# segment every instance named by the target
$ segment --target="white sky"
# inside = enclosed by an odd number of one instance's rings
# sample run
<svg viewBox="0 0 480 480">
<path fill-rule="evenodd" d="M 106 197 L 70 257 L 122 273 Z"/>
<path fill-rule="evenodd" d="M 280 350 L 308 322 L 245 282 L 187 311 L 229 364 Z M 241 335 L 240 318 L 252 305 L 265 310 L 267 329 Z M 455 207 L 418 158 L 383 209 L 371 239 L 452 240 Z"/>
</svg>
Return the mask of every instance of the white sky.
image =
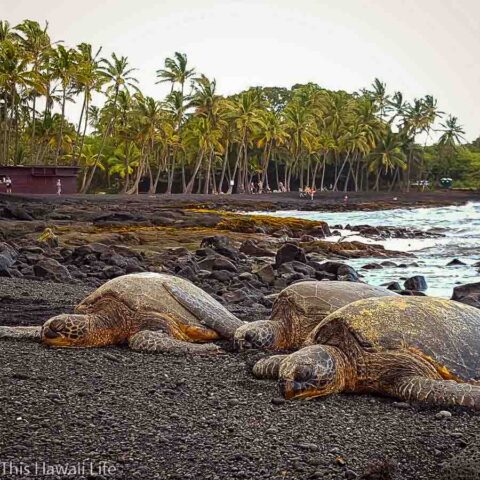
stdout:
<svg viewBox="0 0 480 480">
<path fill-rule="evenodd" d="M 401 90 L 408 99 L 430 94 L 439 100 L 440 109 L 459 117 L 467 132 L 466 139 L 472 140 L 480 135 L 480 0 L 135 0 L 0 0 L 0 17 L 14 25 L 26 18 L 50 22 L 49 32 L 53 40 L 64 40 L 66 45 L 73 46 L 83 41 L 103 48 L 103 54 L 115 53 L 127 56 L 134 67 L 142 89 L 147 94 L 161 99 L 168 87 L 155 84 L 155 71 L 163 66 L 164 58 L 176 51 L 187 53 L 191 65 L 211 78 L 216 78 L 220 94 L 230 94 L 252 86 L 285 86 L 312 81 L 326 88 L 351 91 L 370 86 L 375 76 L 386 82 L 389 91 Z M 69 106 L 71 117 L 78 108 Z"/>
</svg>

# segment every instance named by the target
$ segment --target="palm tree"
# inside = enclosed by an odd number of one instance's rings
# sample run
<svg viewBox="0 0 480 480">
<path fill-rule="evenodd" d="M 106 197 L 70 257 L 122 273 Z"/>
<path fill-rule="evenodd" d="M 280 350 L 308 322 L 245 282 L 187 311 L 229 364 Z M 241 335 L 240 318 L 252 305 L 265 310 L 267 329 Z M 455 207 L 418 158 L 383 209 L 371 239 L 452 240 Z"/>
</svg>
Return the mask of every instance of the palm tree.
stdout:
<svg viewBox="0 0 480 480">
<path fill-rule="evenodd" d="M 128 57 L 119 57 L 113 52 L 110 59 L 103 59 L 99 62 L 101 64 L 99 69 L 105 80 L 109 85 L 106 92 L 111 100 L 112 113 L 109 119 L 103 135 L 99 153 L 102 157 L 106 142 L 116 118 L 117 113 L 116 108 L 118 98 L 120 91 L 132 89 L 138 91 L 137 83 L 139 81 L 130 74 L 136 69 L 128 67 Z M 87 192 L 90 187 L 91 183 L 97 167 L 96 163 L 92 166 L 90 174 L 81 193 Z"/>
<path fill-rule="evenodd" d="M 443 146 L 447 146 L 455 148 L 457 144 L 461 144 L 461 141 L 465 141 L 465 138 L 463 136 L 465 132 L 462 126 L 458 124 L 458 118 L 451 115 L 449 115 L 444 123 L 440 124 L 441 128 L 439 131 L 443 132 L 439 140 L 439 145 Z"/>
<path fill-rule="evenodd" d="M 74 166 L 78 163 L 78 157 L 82 156 L 82 151 L 85 140 L 87 125 L 88 127 L 90 106 L 93 92 L 99 92 L 106 79 L 100 70 L 99 63 L 97 59 L 101 51 L 101 46 L 93 55 L 92 46 L 86 43 L 82 43 L 77 46 L 78 52 L 77 67 L 75 73 L 73 89 L 78 94 L 83 92 L 83 100 L 77 130 L 76 140 L 80 139 L 80 145 L 78 149 L 78 156 L 73 159 Z M 83 131 L 82 128 L 82 121 L 83 123 Z"/>
<path fill-rule="evenodd" d="M 26 20 L 14 28 L 21 34 L 18 35 L 19 43 L 24 50 L 27 58 L 32 65 L 32 72 L 35 78 L 35 83 L 31 91 L 31 95 L 33 100 L 31 120 L 32 124 L 31 129 L 31 138 L 30 153 L 31 159 L 35 159 L 35 140 L 36 112 L 37 97 L 47 94 L 47 83 L 45 78 L 42 74 L 42 70 L 52 53 L 51 41 L 47 32 L 48 24 L 47 22 L 43 30 L 37 22 L 30 20 Z"/>
<path fill-rule="evenodd" d="M 250 193 L 250 184 L 248 176 L 248 148 L 252 141 L 256 128 L 262 125 L 262 100 L 261 92 L 257 89 L 250 89 L 234 97 L 227 105 L 229 112 L 228 116 L 234 120 L 238 132 L 237 149 L 237 159 L 233 171 L 232 178 L 233 180 L 238 173 L 237 184 L 238 193 Z M 233 186 L 231 184 L 227 193 L 232 193 Z"/>
<path fill-rule="evenodd" d="M 184 85 L 188 79 L 194 76 L 194 69 L 187 69 L 187 55 L 179 52 L 174 52 L 174 58 L 166 58 L 164 64 L 164 69 L 157 70 L 157 77 L 159 80 L 155 83 L 162 83 L 167 82 L 171 84 L 171 92 L 173 92 L 174 87 L 177 82 L 180 86 L 180 91 L 183 96 L 184 90 Z"/>
<path fill-rule="evenodd" d="M 28 61 L 23 54 L 19 46 L 11 40 L 3 40 L 0 45 L 0 87 L 3 91 L 3 163 L 8 165 L 10 152 L 11 135 L 13 130 L 15 143 L 17 143 L 19 132 L 19 113 L 18 106 L 21 93 L 31 86 L 35 84 L 35 77 L 29 69 Z M 16 151 L 12 157 L 16 158 Z"/>
<path fill-rule="evenodd" d="M 405 155 L 402 150 L 403 142 L 400 135 L 396 134 L 389 130 L 384 137 L 380 139 L 376 149 L 370 156 L 371 158 L 370 166 L 371 171 L 376 171 L 377 175 L 375 186 L 377 192 L 379 189 L 379 182 L 382 169 L 387 173 L 391 172 L 396 168 L 405 169 L 407 165 Z"/>
</svg>

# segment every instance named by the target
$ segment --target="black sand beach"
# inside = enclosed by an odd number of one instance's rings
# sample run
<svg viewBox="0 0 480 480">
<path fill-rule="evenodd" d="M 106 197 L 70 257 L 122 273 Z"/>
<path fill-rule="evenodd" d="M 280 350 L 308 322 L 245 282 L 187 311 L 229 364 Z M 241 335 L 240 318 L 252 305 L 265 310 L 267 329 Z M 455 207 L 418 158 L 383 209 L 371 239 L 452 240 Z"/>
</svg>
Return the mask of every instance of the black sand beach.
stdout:
<svg viewBox="0 0 480 480">
<path fill-rule="evenodd" d="M 275 382 L 255 380 L 249 371 L 254 361 L 264 354 L 256 352 L 228 353 L 214 357 L 152 355 L 136 353 L 122 347 L 85 350 L 54 350 L 36 344 L 0 343 L 0 455 L 1 479 L 30 478 L 14 468 L 37 468 L 37 478 L 114 479 L 263 479 L 441 479 L 442 465 L 472 446 L 480 428 L 480 415 L 458 408 L 442 409 L 398 403 L 391 399 L 368 396 L 336 395 L 325 399 L 286 402 L 279 397 Z M 104 197 L 1 198 L 3 208 L 14 205 L 35 218 L 28 220 L 7 218 L 4 212 L 1 224 L 4 241 L 14 243 L 19 250 L 40 245 L 34 240 L 46 226 L 55 225 L 62 245 L 35 255 L 58 259 L 72 271 L 88 272 L 65 281 L 47 276 L 34 279 L 27 267 L 19 278 L 0 278 L 0 324 L 19 325 L 40 324 L 52 315 L 72 310 L 73 306 L 105 279 L 95 269 L 103 260 L 72 264 L 62 249 L 71 250 L 101 238 L 116 243 L 120 227 L 136 238 L 123 237 L 123 245 L 134 252 L 147 251 L 138 263 L 143 269 L 159 263 L 162 252 L 153 252 L 155 242 L 162 241 L 164 232 L 156 229 L 156 240 L 139 231 L 138 222 L 151 220 L 157 208 L 167 210 L 185 208 L 185 203 L 199 202 L 206 207 L 228 205 L 230 209 L 244 208 L 247 203 L 258 210 L 260 197 L 201 198 L 163 197 L 118 198 Z M 270 312 L 269 294 L 279 290 L 274 286 L 245 279 L 243 288 L 259 294 L 254 302 L 226 303 L 227 307 L 246 320 L 265 318 Z M 475 199 L 472 194 L 449 192 L 402 201 L 403 206 Z M 237 292 L 236 277 L 223 284 L 219 279 L 193 279 L 216 295 Z M 99 230 L 88 215 L 127 211 L 149 218 L 141 220 L 112 218 Z M 59 473 L 42 477 L 49 465 L 59 467 L 81 463 L 86 470 L 73 477 Z M 164 263 L 165 268 L 197 264 L 200 257 L 177 252 Z M 386 204 L 387 196 L 358 197 L 358 206 Z M 251 271 L 253 259 L 249 257 L 234 262 L 239 273 Z M 286 196 L 276 208 L 298 208 L 302 201 Z M 225 232 L 240 242 L 258 234 Z M 259 235 L 273 249 L 274 233 Z M 338 200 L 328 199 L 323 204 L 338 207 Z M 324 252 L 326 259 L 339 257 Z M 187 227 L 182 235 L 194 234 Z"/>
</svg>

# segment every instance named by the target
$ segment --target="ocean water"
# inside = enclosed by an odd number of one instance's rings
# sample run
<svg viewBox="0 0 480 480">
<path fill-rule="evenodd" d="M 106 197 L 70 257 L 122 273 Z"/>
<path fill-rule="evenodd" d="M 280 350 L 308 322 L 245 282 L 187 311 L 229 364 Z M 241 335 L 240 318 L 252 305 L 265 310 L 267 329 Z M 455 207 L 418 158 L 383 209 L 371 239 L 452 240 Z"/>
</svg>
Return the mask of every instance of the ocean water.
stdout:
<svg viewBox="0 0 480 480">
<path fill-rule="evenodd" d="M 420 239 L 393 239 L 378 240 L 362 237 L 349 230 L 341 229 L 341 237 L 328 237 L 329 241 L 338 241 L 344 238 L 349 241 L 353 240 L 384 245 L 387 249 L 413 253 L 416 257 L 389 258 L 375 259 L 371 258 L 346 260 L 346 262 L 356 268 L 363 276 L 363 280 L 373 285 L 379 285 L 391 281 L 397 281 L 402 285 L 405 278 L 415 275 L 423 275 L 426 279 L 428 287 L 427 294 L 447 298 L 451 297 L 453 289 L 456 285 L 480 281 L 480 274 L 474 264 L 480 260 L 480 203 L 471 202 L 461 206 L 454 206 L 434 208 L 400 209 L 365 212 L 328 212 L 280 211 L 269 214 L 280 217 L 291 217 L 326 221 L 331 227 L 337 225 L 359 225 L 409 227 L 425 231 L 441 229 L 444 237 Z M 398 264 L 416 262 L 419 266 L 410 266 L 406 268 L 386 267 L 380 270 L 361 270 L 362 265 L 372 262 L 378 262 L 390 260 Z M 459 266 L 446 266 L 452 259 L 458 259 L 467 264 Z"/>
</svg>

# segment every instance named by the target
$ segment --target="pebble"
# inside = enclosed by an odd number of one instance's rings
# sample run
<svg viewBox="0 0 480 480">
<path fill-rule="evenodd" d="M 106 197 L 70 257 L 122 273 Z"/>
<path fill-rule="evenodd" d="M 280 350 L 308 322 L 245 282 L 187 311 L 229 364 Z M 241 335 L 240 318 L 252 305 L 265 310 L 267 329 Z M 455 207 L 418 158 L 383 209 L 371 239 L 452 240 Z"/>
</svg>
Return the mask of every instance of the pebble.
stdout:
<svg viewBox="0 0 480 480">
<path fill-rule="evenodd" d="M 443 410 L 439 412 L 435 415 L 436 420 L 437 419 L 445 419 L 450 418 L 452 417 L 452 413 L 448 411 Z"/>
</svg>

